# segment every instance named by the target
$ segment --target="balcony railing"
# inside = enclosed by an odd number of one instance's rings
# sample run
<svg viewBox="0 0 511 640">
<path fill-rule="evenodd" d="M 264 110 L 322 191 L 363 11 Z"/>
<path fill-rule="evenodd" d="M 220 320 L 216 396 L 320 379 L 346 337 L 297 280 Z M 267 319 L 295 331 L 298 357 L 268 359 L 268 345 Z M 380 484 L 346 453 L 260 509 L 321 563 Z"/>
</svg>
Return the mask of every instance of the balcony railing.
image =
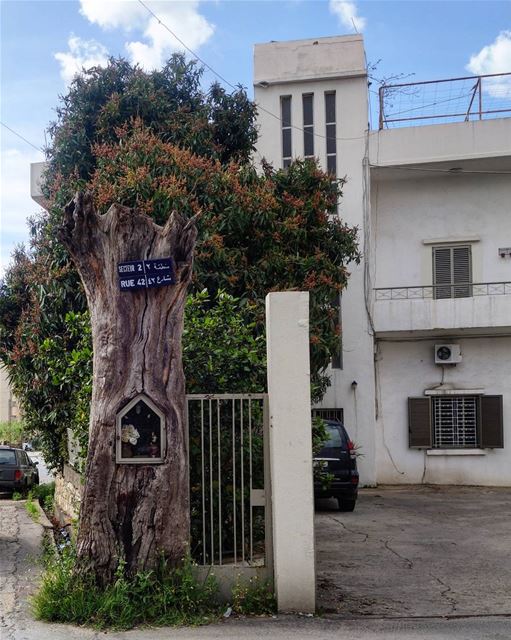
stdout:
<svg viewBox="0 0 511 640">
<path fill-rule="evenodd" d="M 418 286 L 375 288 L 375 300 L 381 300 L 444 299 L 474 297 L 478 296 L 511 295 L 511 282 L 493 282 L 491 283 L 464 283 Z"/>
<path fill-rule="evenodd" d="M 430 81 L 381 86 L 379 90 L 379 129 L 422 125 L 427 124 L 469 121 L 511 116 L 511 73 L 501 73 L 488 75 L 464 77 Z"/>
</svg>

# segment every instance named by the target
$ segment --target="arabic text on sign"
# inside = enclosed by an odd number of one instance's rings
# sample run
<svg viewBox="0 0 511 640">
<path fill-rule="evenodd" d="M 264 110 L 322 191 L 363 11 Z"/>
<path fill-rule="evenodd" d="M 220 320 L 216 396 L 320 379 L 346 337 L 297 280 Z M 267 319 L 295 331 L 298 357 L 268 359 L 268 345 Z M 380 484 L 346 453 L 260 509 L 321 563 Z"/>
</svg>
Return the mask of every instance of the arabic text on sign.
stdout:
<svg viewBox="0 0 511 640">
<path fill-rule="evenodd" d="M 173 263 L 172 258 L 155 259 L 136 261 L 132 261 L 118 264 L 117 269 L 119 280 L 119 284 L 121 291 L 133 291 L 145 288 L 152 288 L 171 285 L 175 283 Z"/>
</svg>

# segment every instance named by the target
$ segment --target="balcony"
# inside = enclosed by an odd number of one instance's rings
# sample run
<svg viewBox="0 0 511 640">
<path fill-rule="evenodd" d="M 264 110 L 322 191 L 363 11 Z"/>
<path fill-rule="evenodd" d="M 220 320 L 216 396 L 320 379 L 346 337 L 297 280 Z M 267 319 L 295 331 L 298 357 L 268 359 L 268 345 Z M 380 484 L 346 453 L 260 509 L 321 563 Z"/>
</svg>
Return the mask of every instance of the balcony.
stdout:
<svg viewBox="0 0 511 640">
<path fill-rule="evenodd" d="M 376 334 L 382 337 L 396 333 L 413 336 L 441 333 L 445 335 L 492 335 L 511 333 L 511 282 L 494 282 L 492 283 L 470 283 L 462 285 L 453 285 L 453 294 L 461 297 L 448 297 L 447 285 L 434 286 L 430 285 L 381 288 L 374 289 L 374 310 L 373 319 Z"/>
</svg>

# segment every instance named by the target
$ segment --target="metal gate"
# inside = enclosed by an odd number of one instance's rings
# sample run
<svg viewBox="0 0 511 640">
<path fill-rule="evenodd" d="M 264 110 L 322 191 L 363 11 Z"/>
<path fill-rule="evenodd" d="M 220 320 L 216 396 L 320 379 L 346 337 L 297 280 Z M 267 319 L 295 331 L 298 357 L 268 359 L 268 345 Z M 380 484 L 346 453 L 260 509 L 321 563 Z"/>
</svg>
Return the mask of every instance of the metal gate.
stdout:
<svg viewBox="0 0 511 640">
<path fill-rule="evenodd" d="M 188 424 L 191 516 L 191 556 L 199 566 L 218 569 L 222 567 L 224 575 L 230 571 L 234 574 L 255 574 L 270 578 L 272 573 L 270 482 L 268 447 L 268 399 L 266 394 L 223 394 L 213 395 L 187 394 L 187 420 Z"/>
</svg>

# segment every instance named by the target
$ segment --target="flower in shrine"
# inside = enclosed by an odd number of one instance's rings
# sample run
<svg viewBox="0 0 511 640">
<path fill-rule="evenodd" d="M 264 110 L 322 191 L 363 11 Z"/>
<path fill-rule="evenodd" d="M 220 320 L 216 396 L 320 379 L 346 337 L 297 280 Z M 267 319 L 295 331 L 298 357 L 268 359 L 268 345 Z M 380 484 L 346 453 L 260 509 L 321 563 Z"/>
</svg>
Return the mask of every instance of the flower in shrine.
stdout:
<svg viewBox="0 0 511 640">
<path fill-rule="evenodd" d="M 131 444 L 136 445 L 140 435 L 138 431 L 132 424 L 122 426 L 121 432 L 121 438 L 122 442 Z"/>
</svg>

